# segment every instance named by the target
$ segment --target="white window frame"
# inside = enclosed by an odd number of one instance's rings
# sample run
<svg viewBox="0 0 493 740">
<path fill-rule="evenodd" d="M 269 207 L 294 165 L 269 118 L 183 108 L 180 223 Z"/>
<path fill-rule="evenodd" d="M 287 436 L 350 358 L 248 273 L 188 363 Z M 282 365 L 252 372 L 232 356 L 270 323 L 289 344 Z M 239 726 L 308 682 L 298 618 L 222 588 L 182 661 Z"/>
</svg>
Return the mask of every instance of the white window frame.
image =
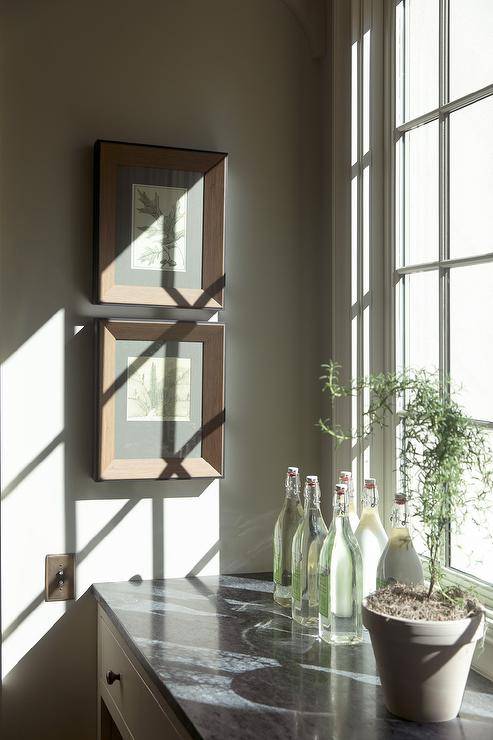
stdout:
<svg viewBox="0 0 493 740">
<path fill-rule="evenodd" d="M 371 104 L 371 97 L 383 99 L 383 0 L 334 0 L 332 6 L 332 88 L 333 92 L 332 119 L 332 245 L 339 245 L 332 252 L 332 357 L 342 364 L 343 379 L 347 381 L 353 375 L 362 375 L 369 367 L 374 372 L 383 371 L 385 366 L 384 347 L 384 250 L 369 249 L 369 289 L 365 290 L 363 275 L 364 252 L 363 235 L 363 171 L 368 168 L 370 199 L 368 206 L 369 244 L 384 244 L 384 145 L 383 108 Z M 333 470 L 350 469 L 358 470 L 357 487 L 361 489 L 364 475 L 372 475 L 382 482 L 386 465 L 383 433 L 376 431 L 371 446 L 371 468 L 365 470 L 364 459 L 365 443 L 359 442 L 352 446 L 348 441 L 333 449 Z M 374 76 L 370 91 L 368 150 L 363 146 L 363 94 L 362 83 L 365 73 L 363 66 L 365 31 L 371 27 L 370 48 L 370 68 L 381 70 L 381 74 Z M 350 401 L 343 402 L 334 409 L 336 423 L 347 429 L 354 425 L 361 429 L 363 418 L 363 403 L 357 398 L 354 420 Z M 357 76 L 357 120 L 352 119 L 351 98 L 352 72 Z M 356 183 L 358 203 L 356 235 L 352 226 L 352 181 Z M 381 505 L 382 517 L 388 519 L 391 510 L 383 499 Z M 352 161 L 352 133 L 356 129 L 356 162 Z M 369 313 L 369 329 L 365 343 L 364 312 Z M 352 345 L 353 332 L 356 336 L 357 356 L 353 358 Z M 353 44 L 357 49 L 356 70 L 353 63 Z M 354 249 L 354 235 L 357 243 Z"/>
<path fill-rule="evenodd" d="M 448 165 L 448 117 L 450 113 L 493 93 L 493 84 L 450 103 L 445 102 L 446 81 L 444 60 L 448 51 L 445 47 L 449 29 L 440 24 L 440 73 L 439 108 L 395 128 L 395 8 L 400 0 L 333 0 L 332 5 L 332 246 L 332 357 L 342 364 L 345 374 L 343 379 L 348 380 L 355 366 L 362 371 L 364 347 L 361 319 L 365 305 L 370 306 L 370 367 L 372 372 L 396 369 L 396 307 L 394 282 L 400 276 L 422 270 L 422 264 L 396 268 L 395 255 L 395 133 L 402 134 L 419 124 L 437 120 L 442 128 L 440 152 L 440 259 L 425 268 L 438 270 L 440 277 L 440 327 L 448 326 L 447 303 L 444 299 L 448 286 L 448 269 L 453 266 L 478 264 L 493 259 L 493 254 L 470 258 L 448 259 L 448 195 L 445 191 L 445 169 Z M 368 19 L 371 25 L 370 152 L 363 154 L 370 166 L 370 289 L 366 297 L 361 290 L 362 228 L 361 209 L 359 204 L 357 257 L 358 295 L 355 303 L 351 298 L 351 181 L 355 174 L 360 175 L 365 162 L 361 160 L 361 92 L 359 92 L 358 135 L 358 162 L 351 168 L 351 49 L 355 39 L 361 44 Z M 387 428 L 374 440 L 371 461 L 372 473 L 382 484 L 383 498 L 380 509 L 383 521 L 388 529 L 396 481 L 396 439 L 392 429 Z M 493 681 L 493 586 L 446 566 L 446 577 L 450 582 L 474 587 L 487 609 L 487 630 L 484 648 L 476 651 L 472 667 Z M 332 450 L 333 478 L 339 469 L 351 469 L 354 458 L 358 457 L 361 471 L 363 449 L 345 444 Z M 339 404 L 335 420 L 346 428 L 351 425 L 351 405 Z M 440 333 L 440 369 L 445 374 L 448 369 L 448 350 L 444 331 Z M 356 363 L 352 357 L 352 320 L 359 316 Z M 357 423 L 361 423 L 362 405 L 359 401 L 357 409 Z M 363 75 L 359 56 L 358 79 L 360 89 Z M 440 0 L 441 8 L 445 8 L 449 0 Z"/>
<path fill-rule="evenodd" d="M 384 100 L 386 127 L 385 133 L 386 151 L 385 183 L 386 197 L 386 231 L 385 260 L 387 276 L 385 298 L 390 309 L 385 332 L 387 346 L 387 370 L 395 369 L 397 357 L 396 336 L 398 306 L 396 304 L 394 287 L 398 279 L 404 276 L 430 270 L 438 271 L 439 280 L 439 370 L 442 377 L 447 377 L 450 368 L 449 319 L 450 308 L 449 281 L 450 268 L 454 267 L 474 265 L 493 261 L 493 253 L 463 258 L 449 259 L 449 199 L 448 176 L 450 154 L 449 149 L 449 117 L 452 113 L 493 94 L 493 84 L 451 102 L 447 101 L 449 51 L 448 0 L 440 0 L 439 57 L 439 104 L 437 108 L 396 127 L 395 74 L 396 55 L 395 50 L 395 28 L 396 8 L 401 0 L 386 0 L 385 16 L 385 89 L 388 97 Z M 395 154 L 397 138 L 405 133 L 431 121 L 438 121 L 439 129 L 439 259 L 433 262 L 396 267 L 396 249 Z M 493 680 L 493 586 L 469 574 L 464 573 L 446 565 L 444 569 L 447 580 L 451 583 L 474 588 L 487 609 L 487 631 L 484 650 L 477 651 L 473 665 L 481 673 Z M 396 459 L 396 436 L 390 430 L 386 436 L 385 445 L 393 459 Z M 493 428 L 493 422 L 480 422 L 487 428 Z"/>
</svg>

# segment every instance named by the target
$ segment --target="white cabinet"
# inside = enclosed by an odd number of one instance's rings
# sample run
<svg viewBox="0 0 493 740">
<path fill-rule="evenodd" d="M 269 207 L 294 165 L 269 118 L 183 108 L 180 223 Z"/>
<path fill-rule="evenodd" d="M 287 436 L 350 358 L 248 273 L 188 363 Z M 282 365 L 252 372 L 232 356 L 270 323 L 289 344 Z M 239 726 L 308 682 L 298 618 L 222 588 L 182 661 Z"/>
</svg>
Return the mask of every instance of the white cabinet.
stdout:
<svg viewBox="0 0 493 740">
<path fill-rule="evenodd" d="M 100 707 L 103 701 L 123 740 L 190 740 L 190 736 L 151 680 L 133 657 L 113 624 L 99 605 L 98 610 L 98 704 L 99 708 L 98 733 L 99 740 L 113 740 L 117 735 L 114 730 L 108 730 L 107 713 Z"/>
</svg>

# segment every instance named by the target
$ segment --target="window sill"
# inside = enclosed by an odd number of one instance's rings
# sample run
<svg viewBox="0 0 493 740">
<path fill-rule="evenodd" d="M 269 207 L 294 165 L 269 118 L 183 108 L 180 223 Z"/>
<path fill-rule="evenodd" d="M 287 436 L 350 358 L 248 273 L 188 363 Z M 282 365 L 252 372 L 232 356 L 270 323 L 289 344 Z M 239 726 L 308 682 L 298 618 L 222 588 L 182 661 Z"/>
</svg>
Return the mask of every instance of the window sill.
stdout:
<svg viewBox="0 0 493 740">
<path fill-rule="evenodd" d="M 493 682 L 493 587 L 474 577 L 448 567 L 444 569 L 446 583 L 452 585 L 459 585 L 468 588 L 472 588 L 485 608 L 486 616 L 485 636 L 483 641 L 478 643 L 473 659 L 472 667 L 476 672 Z"/>
</svg>

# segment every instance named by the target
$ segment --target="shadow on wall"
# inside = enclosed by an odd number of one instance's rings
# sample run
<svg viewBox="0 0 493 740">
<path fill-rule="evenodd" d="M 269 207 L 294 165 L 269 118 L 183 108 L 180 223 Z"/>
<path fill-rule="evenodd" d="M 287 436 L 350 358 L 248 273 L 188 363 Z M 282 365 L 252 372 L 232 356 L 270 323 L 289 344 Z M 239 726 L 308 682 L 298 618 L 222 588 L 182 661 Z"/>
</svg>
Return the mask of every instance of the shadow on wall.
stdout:
<svg viewBox="0 0 493 740">
<path fill-rule="evenodd" d="M 36 740 L 51 740 L 55 737 L 74 739 L 96 737 L 88 731 L 96 727 L 96 667 L 97 635 L 96 602 L 90 594 L 86 593 L 63 615 L 37 644 L 24 656 L 10 673 L 2 691 L 2 738 L 9 740 L 33 737 L 33 711 L 35 715 Z M 74 697 L 80 691 L 81 705 L 89 716 L 77 727 L 78 712 L 68 712 L 63 708 L 74 705 Z"/>
<path fill-rule="evenodd" d="M 2 458 L 2 673 L 5 677 L 2 689 L 2 738 L 32 737 L 35 726 L 37 738 L 92 738 L 95 734 L 96 620 L 93 599 L 87 592 L 75 602 L 46 604 L 44 600 L 44 556 L 50 552 L 76 552 L 76 582 L 78 596 L 94 581 L 127 580 L 137 571 L 145 578 L 219 572 L 219 481 L 201 480 L 95 483 L 91 478 L 93 450 L 95 348 L 92 315 L 106 309 L 83 302 L 87 312 L 83 319 L 56 305 L 60 297 L 55 274 L 45 282 L 53 281 L 52 290 L 47 290 L 43 302 L 44 314 L 36 314 L 20 304 L 18 317 L 24 341 L 5 342 L 2 369 L 2 420 L 4 432 Z M 80 193 L 82 203 L 90 203 L 92 147 L 85 147 L 81 153 L 85 192 Z M 90 252 L 85 248 L 79 277 L 81 294 L 90 295 Z M 90 213 L 79 214 L 77 219 L 85 220 L 85 247 L 90 243 Z M 147 308 L 142 318 L 183 318 L 178 314 L 160 316 Z M 26 276 L 34 296 L 40 291 L 30 269 Z M 209 319 L 211 312 L 195 312 L 186 319 Z"/>
</svg>

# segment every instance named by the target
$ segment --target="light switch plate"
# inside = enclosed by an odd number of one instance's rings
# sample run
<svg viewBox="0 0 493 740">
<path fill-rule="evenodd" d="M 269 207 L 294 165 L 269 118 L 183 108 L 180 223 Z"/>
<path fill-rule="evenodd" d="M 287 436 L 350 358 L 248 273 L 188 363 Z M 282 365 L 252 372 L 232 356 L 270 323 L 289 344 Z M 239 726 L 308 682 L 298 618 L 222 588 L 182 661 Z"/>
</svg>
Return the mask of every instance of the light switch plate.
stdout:
<svg viewBox="0 0 493 740">
<path fill-rule="evenodd" d="M 51 554 L 46 556 L 45 561 L 45 601 L 61 601 L 75 599 L 75 553 L 68 554 Z"/>
</svg>

